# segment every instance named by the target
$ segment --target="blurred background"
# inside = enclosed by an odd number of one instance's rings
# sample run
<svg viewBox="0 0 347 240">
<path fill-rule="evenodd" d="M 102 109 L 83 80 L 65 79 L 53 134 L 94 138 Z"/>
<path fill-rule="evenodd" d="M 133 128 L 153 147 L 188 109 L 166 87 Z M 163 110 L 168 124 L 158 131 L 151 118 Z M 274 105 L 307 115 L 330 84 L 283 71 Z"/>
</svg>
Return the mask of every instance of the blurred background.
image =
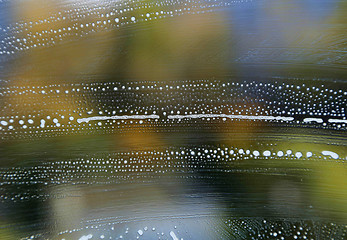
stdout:
<svg viewBox="0 0 347 240">
<path fill-rule="evenodd" d="M 298 239 L 347 239 L 347 136 L 346 132 L 347 80 L 347 37 L 346 0 L 279 0 L 251 0 L 231 1 L 209 0 L 156 1 L 148 0 L 119 1 L 69 0 L 50 1 L 34 0 L 2 0 L 0 7 L 0 239 Z"/>
</svg>

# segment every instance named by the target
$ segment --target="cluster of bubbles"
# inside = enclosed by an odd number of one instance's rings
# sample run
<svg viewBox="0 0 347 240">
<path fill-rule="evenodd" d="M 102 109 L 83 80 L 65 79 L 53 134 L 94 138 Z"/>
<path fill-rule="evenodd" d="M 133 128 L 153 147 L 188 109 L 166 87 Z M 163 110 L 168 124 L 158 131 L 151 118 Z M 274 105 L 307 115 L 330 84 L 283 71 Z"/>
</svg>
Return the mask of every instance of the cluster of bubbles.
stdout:
<svg viewBox="0 0 347 240">
<path fill-rule="evenodd" d="M 302 220 L 290 219 L 284 220 L 280 219 L 258 218 L 227 218 L 224 222 L 227 228 L 223 233 L 227 239 L 270 239 L 283 240 L 288 238 L 293 239 L 311 240 L 316 239 L 345 239 L 347 235 L 347 230 L 345 225 L 331 222 L 307 220 Z M 77 239 L 81 240 L 96 239 L 138 239 L 150 237 L 153 239 L 170 239 L 175 240 L 184 238 L 178 238 L 182 233 L 176 225 L 170 229 L 162 229 L 155 224 L 152 226 L 145 226 L 140 228 L 122 227 L 123 222 L 110 222 L 103 219 L 94 219 L 93 225 L 61 231 L 58 234 L 62 240 L 68 239 L 73 234 L 79 234 Z M 23 239 L 35 239 L 39 236 L 33 236 Z"/>
<path fill-rule="evenodd" d="M 57 10 L 46 13 L 46 17 L 39 18 L 34 20 L 30 19 L 23 19 L 0 28 L 1 37 L 0 42 L 0 55 L 12 55 L 16 53 L 28 51 L 33 49 L 53 46 L 65 41 L 82 38 L 98 32 L 111 31 L 115 29 L 133 24 L 153 21 L 185 14 L 197 14 L 206 13 L 239 3 L 248 1 L 247 0 L 235 1 L 194 0 L 172 1 L 147 1 L 135 0 L 117 1 L 109 0 L 107 1 L 92 1 L 65 2 L 63 8 L 58 5 L 52 7 Z"/>
<path fill-rule="evenodd" d="M 285 221 L 269 219 L 246 218 L 244 219 L 226 219 L 225 224 L 230 228 L 233 239 L 276 239 L 280 240 L 289 239 L 302 239 L 306 240 L 321 239 L 344 239 L 347 235 L 347 230 L 345 226 L 341 224 L 308 220 L 303 220 L 299 221 L 294 219 Z"/>
<path fill-rule="evenodd" d="M 145 238 L 150 237 L 147 235 L 150 235 L 152 239 L 166 239 L 179 240 L 179 239 L 174 231 L 167 232 L 165 231 L 159 231 L 154 227 L 150 228 L 146 226 L 141 229 L 137 230 L 136 234 L 136 239 L 141 239 L 143 235 Z M 99 236 L 93 236 L 93 234 L 83 235 L 78 239 L 81 240 L 86 240 L 91 239 L 94 237 L 96 237 L 100 239 L 113 239 L 115 234 L 111 234 L 115 227 L 111 227 L 111 233 L 107 233 L 107 234 L 100 233 Z M 130 237 L 129 235 L 135 235 L 133 234 L 129 234 L 129 228 L 126 228 L 123 234 L 115 237 L 117 239 L 129 239 Z M 82 229 L 74 229 L 75 231 L 78 230 L 80 231 L 85 229 L 80 228 Z M 64 234 L 64 232 L 61 232 L 60 235 Z M 177 229 L 176 225 L 173 229 Z M 134 236 L 130 236 L 133 238 L 135 239 Z M 107 231 L 106 229 L 102 231 Z M 93 228 L 94 226 L 90 227 Z M 65 240 L 65 238 L 62 239 Z M 182 237 L 181 240 L 183 239 Z"/>
<path fill-rule="evenodd" d="M 344 164 L 346 159 L 340 158 L 337 153 L 331 151 L 315 152 L 294 152 L 290 149 L 286 150 L 255 150 L 233 147 L 214 147 L 209 145 L 198 147 L 173 147 L 162 150 L 135 151 L 111 153 L 105 156 L 104 154 L 80 158 L 61 161 L 52 161 L 26 168 L 18 167 L 7 168 L 0 171 L 0 187 L 5 190 L 14 186 L 18 186 L 20 188 L 24 186 L 37 186 L 42 189 L 48 186 L 64 184 L 83 185 L 105 184 L 131 182 L 150 182 L 154 181 L 158 178 L 173 174 L 178 177 L 189 178 L 192 173 L 196 173 L 209 171 L 246 173 L 268 173 L 275 170 L 271 168 L 244 168 L 238 164 L 250 160 L 266 160 L 281 159 L 285 161 L 291 161 L 295 160 L 306 161 L 320 161 L 333 160 L 334 162 Z M 30 187 L 25 191 L 2 191 L 0 198 L 1 202 L 15 201 L 24 201 L 32 199 L 39 199 L 44 200 L 48 198 L 54 198 L 59 196 L 50 195 L 36 189 L 35 192 L 30 192 Z"/>
<path fill-rule="evenodd" d="M 71 234 L 75 234 L 81 232 L 94 232 L 87 234 L 83 235 L 83 234 L 76 235 L 78 240 L 101 239 L 138 239 L 151 237 L 151 239 L 164 239 L 181 240 L 184 238 L 179 238 L 176 236 L 180 234 L 180 231 L 176 225 L 172 227 L 169 231 L 166 229 L 162 229 L 163 227 L 152 226 L 154 227 L 145 226 L 140 228 L 132 229 L 130 227 L 126 227 L 119 229 L 118 228 L 119 223 L 112 223 L 108 223 L 98 224 L 84 227 L 80 228 L 76 228 L 59 232 L 58 234 L 61 240 L 70 239 Z M 26 240 L 37 239 L 44 236 L 42 234 L 38 234 L 27 237 L 21 238 Z"/>
<path fill-rule="evenodd" d="M 245 121 L 255 124 L 266 121 L 275 124 L 285 124 L 285 126 L 304 126 L 342 130 L 346 129 L 346 121 L 347 92 L 342 89 L 336 89 L 322 84 L 308 87 L 305 83 L 290 84 L 283 82 L 258 82 L 254 81 L 236 82 L 217 80 L 183 80 L 168 82 L 154 82 L 144 81 L 123 83 L 117 82 L 86 83 L 76 84 L 54 84 L 43 86 L 19 86 L 1 87 L 0 96 L 3 107 L 0 111 L 0 130 L 2 139 L 13 138 L 27 138 L 76 134 L 94 134 L 98 132 L 108 133 L 127 130 L 148 131 L 147 125 L 155 128 L 179 126 L 196 123 L 210 125 L 211 121 L 216 122 Z M 126 118 L 118 118 L 115 116 L 129 116 Z M 148 115 L 156 115 L 152 118 L 146 117 Z M 217 128 L 224 125 L 212 125 Z M 188 116 L 194 114 L 195 118 Z"/>
<path fill-rule="evenodd" d="M 82 232 L 95 232 L 93 233 L 85 234 L 78 238 L 79 240 L 98 239 L 140 239 L 144 238 L 145 239 L 149 238 L 154 239 L 165 239 L 180 240 L 184 239 L 177 236 L 182 235 L 182 230 L 176 225 L 169 223 L 170 226 L 161 226 L 164 224 L 152 223 L 152 226 L 148 225 L 140 227 L 129 227 L 119 226 L 123 222 L 108 222 L 106 223 L 94 223 L 94 225 L 88 226 L 81 228 L 63 231 L 58 234 L 62 240 L 69 239 L 71 233 Z M 97 222 L 105 219 L 95 219 L 95 222 Z M 142 223 L 137 225 L 143 225 Z"/>
</svg>

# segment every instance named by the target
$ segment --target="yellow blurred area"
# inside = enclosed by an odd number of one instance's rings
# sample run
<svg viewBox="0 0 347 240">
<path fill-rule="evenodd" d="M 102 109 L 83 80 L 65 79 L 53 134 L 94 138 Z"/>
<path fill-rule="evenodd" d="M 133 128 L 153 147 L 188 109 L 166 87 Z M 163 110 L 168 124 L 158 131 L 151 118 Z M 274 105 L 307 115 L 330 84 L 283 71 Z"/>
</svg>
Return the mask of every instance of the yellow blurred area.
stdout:
<svg viewBox="0 0 347 240">
<path fill-rule="evenodd" d="M 42 76 L 42 81 L 51 82 L 50 77 L 59 77 L 61 82 L 68 81 L 65 79 L 78 75 L 101 73 L 104 71 L 101 58 L 109 52 L 113 45 L 118 45 L 113 36 L 118 33 L 103 31 L 97 31 L 92 34 L 92 39 L 88 36 L 81 36 L 83 28 L 69 30 L 74 26 L 78 27 L 82 24 L 97 22 L 101 18 L 91 15 L 83 15 L 83 19 L 76 14 L 71 16 L 64 15 L 63 10 L 71 11 L 64 4 L 60 4 L 49 1 L 25 1 L 20 5 L 16 5 L 17 9 L 16 14 L 28 22 L 32 22 L 28 27 L 24 27 L 18 37 L 27 38 L 37 43 L 45 44 L 46 47 L 30 50 L 19 59 L 16 64 L 18 67 L 16 77 L 28 80 L 35 79 Z M 95 42 L 95 39 L 102 39 L 102 42 Z"/>
<path fill-rule="evenodd" d="M 276 151 L 284 151 L 291 150 L 293 155 L 298 152 L 301 152 L 303 156 L 294 160 L 282 160 L 279 158 L 269 162 L 269 166 L 276 166 L 288 169 L 295 168 L 309 169 L 307 176 L 301 176 L 309 182 L 309 184 L 306 190 L 314 206 L 320 209 L 331 209 L 328 214 L 329 216 L 337 219 L 342 222 L 347 221 L 347 169 L 345 164 L 345 160 L 340 160 L 347 156 L 347 150 L 337 146 L 329 145 L 318 143 L 309 143 L 308 140 L 300 139 L 304 142 L 291 141 L 293 142 L 277 142 Z M 335 160 L 328 156 L 323 156 L 321 151 L 331 151 L 339 154 L 340 159 Z M 316 155 L 312 157 L 306 158 L 306 152 L 311 152 Z"/>
<path fill-rule="evenodd" d="M 3 226 L 7 226 L 6 225 L 6 221 L 5 224 L 1 220 L 0 225 L 4 227 L 1 228 L 0 231 L 0 239 L 19 239 L 20 237 L 18 233 L 14 228 L 12 230 L 11 226 L 7 227 L 7 228 Z"/>
<path fill-rule="evenodd" d="M 149 80 L 175 79 L 184 77 L 205 78 L 223 74 L 227 69 L 226 61 L 227 57 L 225 49 L 228 49 L 226 25 L 220 23 L 225 19 L 222 14 L 210 13 L 208 14 L 184 15 L 176 18 L 155 22 L 148 30 L 137 32 L 136 37 L 131 38 L 130 46 L 128 56 L 129 60 L 128 67 L 129 78 Z"/>
<path fill-rule="evenodd" d="M 333 162 L 324 163 L 318 164 L 314 166 L 315 177 L 312 181 L 312 200 L 320 207 L 324 209 L 330 209 L 330 215 L 335 217 L 344 224 L 347 220 L 347 169 L 345 164 Z"/>
</svg>

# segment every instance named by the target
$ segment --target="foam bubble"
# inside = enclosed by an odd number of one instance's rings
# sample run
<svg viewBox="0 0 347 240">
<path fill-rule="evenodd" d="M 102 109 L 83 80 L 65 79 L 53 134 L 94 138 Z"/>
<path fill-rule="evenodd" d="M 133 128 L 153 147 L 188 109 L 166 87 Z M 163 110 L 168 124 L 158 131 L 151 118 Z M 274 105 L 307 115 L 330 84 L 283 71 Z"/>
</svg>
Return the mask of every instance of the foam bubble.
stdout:
<svg viewBox="0 0 347 240">
<path fill-rule="evenodd" d="M 263 155 L 266 156 L 270 156 L 271 154 L 272 153 L 268 150 L 267 150 L 263 152 Z"/>
<path fill-rule="evenodd" d="M 333 158 L 334 159 L 338 159 L 339 157 L 340 156 L 336 153 L 331 151 L 322 151 L 322 154 L 325 156 L 329 156 Z"/>
</svg>

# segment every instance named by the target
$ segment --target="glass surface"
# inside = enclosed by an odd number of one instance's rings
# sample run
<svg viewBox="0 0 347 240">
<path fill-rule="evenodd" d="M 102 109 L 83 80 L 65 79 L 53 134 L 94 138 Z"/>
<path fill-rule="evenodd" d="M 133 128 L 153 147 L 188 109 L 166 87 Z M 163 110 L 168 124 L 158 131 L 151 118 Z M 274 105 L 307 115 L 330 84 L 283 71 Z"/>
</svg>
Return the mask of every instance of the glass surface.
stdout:
<svg viewBox="0 0 347 240">
<path fill-rule="evenodd" d="M 347 2 L 342 0 L 247 0 L 233 1 L 211 0 L 102 0 L 2 0 L 0 7 L 0 239 L 167 239 L 171 240 L 206 239 L 347 239 L 347 117 Z"/>
</svg>

